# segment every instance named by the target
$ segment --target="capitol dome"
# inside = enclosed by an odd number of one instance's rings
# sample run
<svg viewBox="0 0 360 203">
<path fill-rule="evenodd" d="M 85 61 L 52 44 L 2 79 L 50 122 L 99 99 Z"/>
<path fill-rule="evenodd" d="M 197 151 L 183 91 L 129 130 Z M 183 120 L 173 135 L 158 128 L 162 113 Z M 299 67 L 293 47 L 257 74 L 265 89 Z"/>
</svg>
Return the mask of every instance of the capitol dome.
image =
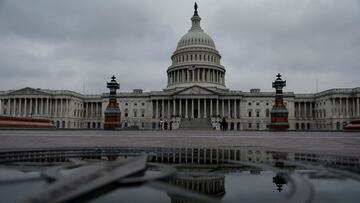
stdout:
<svg viewBox="0 0 360 203">
<path fill-rule="evenodd" d="M 221 56 L 216 49 L 213 39 L 207 34 L 203 30 L 200 25 L 201 18 L 198 14 L 196 3 L 194 7 L 195 9 L 194 14 L 191 19 L 192 25 L 190 29 L 179 41 L 176 49 L 171 57 L 172 65 L 167 69 L 168 81 L 167 89 L 181 89 L 195 85 L 204 86 L 202 87 L 224 89 L 225 87 L 225 68 L 220 63 Z"/>
<path fill-rule="evenodd" d="M 201 29 L 195 28 L 192 26 L 188 33 L 185 34 L 179 41 L 177 46 L 177 50 L 187 46 L 202 46 L 211 48 L 216 49 L 215 44 L 211 37 L 207 34 L 199 27 Z"/>
</svg>

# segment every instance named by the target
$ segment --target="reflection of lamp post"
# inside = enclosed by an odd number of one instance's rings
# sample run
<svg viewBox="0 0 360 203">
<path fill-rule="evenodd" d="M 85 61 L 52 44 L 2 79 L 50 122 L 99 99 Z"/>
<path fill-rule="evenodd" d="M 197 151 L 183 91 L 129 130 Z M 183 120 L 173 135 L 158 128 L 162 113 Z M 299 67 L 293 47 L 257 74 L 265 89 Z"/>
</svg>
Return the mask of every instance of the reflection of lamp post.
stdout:
<svg viewBox="0 0 360 203">
<path fill-rule="evenodd" d="M 283 189 L 282 186 L 285 184 L 287 184 L 287 181 L 285 177 L 284 178 L 284 174 L 279 173 L 278 172 L 274 178 L 273 176 L 273 184 L 274 182 L 277 187 L 277 189 L 280 193 Z"/>
</svg>

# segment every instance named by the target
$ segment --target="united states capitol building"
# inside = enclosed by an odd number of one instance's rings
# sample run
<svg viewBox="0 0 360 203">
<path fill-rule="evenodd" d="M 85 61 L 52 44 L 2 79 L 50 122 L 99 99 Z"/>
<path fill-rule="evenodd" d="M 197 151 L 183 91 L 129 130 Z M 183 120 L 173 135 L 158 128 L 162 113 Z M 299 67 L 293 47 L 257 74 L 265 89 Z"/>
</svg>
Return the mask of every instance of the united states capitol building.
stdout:
<svg viewBox="0 0 360 203">
<path fill-rule="evenodd" d="M 213 39 L 203 31 L 200 25 L 201 19 L 196 8 L 191 19 L 192 24 L 190 29 L 178 42 L 176 49 L 171 57 L 172 63 L 167 70 L 167 87 L 161 91 L 144 92 L 140 89 L 135 89 L 131 92 L 119 92 L 117 97 L 121 111 L 121 120 L 123 128 L 148 129 L 161 129 L 165 130 L 200 126 L 219 130 L 221 118 L 226 118 L 229 130 L 266 130 L 270 120 L 270 111 L 274 102 L 275 92 L 262 92 L 258 89 L 252 89 L 248 92 L 228 89 L 225 85 L 226 67 L 221 65 L 221 55 L 217 50 Z M 104 120 L 104 112 L 108 103 L 108 92 L 100 95 L 86 95 L 68 90 L 54 90 L 26 87 L 16 90 L 0 91 L 0 115 L 23 117 L 48 118 L 58 128 L 103 128 Z M 360 87 L 354 88 L 336 88 L 312 94 L 296 94 L 292 92 L 284 92 L 284 98 L 289 114 L 290 130 L 340 130 L 354 118 L 360 118 L 359 104 L 360 92 Z"/>
</svg>

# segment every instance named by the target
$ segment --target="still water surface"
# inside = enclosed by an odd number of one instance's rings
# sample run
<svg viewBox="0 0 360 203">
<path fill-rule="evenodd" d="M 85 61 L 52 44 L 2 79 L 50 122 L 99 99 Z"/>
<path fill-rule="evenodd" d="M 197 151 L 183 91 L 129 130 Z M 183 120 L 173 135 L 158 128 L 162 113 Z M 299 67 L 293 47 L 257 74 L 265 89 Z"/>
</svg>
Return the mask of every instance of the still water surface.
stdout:
<svg viewBox="0 0 360 203">
<path fill-rule="evenodd" d="M 116 186 L 107 191 L 88 198 L 81 198 L 82 201 L 94 203 L 143 202 L 205 202 L 183 192 L 184 190 L 210 197 L 221 202 L 246 202 L 250 203 L 265 202 L 286 202 L 290 198 L 295 198 L 294 194 L 303 188 L 311 187 L 310 191 L 300 195 L 310 196 L 311 202 L 326 203 L 330 202 L 339 203 L 360 203 L 360 184 L 357 172 L 359 165 L 358 157 L 340 157 L 327 155 L 323 156 L 313 154 L 309 157 L 318 157 L 312 161 L 312 166 L 320 162 L 326 167 L 321 168 L 317 167 L 306 167 L 288 163 L 283 163 L 275 157 L 274 153 L 256 149 L 247 148 L 243 151 L 230 151 L 225 157 L 223 150 L 220 157 L 229 161 L 222 160 L 212 161 L 219 157 L 219 153 L 210 156 L 213 160 L 208 160 L 211 150 L 189 150 L 190 155 L 183 154 L 177 150 L 156 148 L 153 152 L 149 153 L 148 161 L 173 166 L 177 169 L 175 174 L 161 181 L 170 188 L 175 187 L 180 190 L 169 190 L 149 184 L 126 185 Z M 0 167 L 0 202 L 22 202 L 28 198 L 46 190 L 55 182 L 50 182 L 43 177 L 43 171 L 55 166 L 66 166 L 72 164 L 67 159 L 55 162 L 44 161 L 38 161 L 4 162 Z M 80 160 L 88 162 L 73 169 L 64 169 L 59 172 L 59 179 L 83 170 L 85 166 L 95 163 L 108 163 L 107 159 L 123 159 L 137 155 L 133 149 L 130 154 L 122 153 L 117 156 L 108 156 L 84 157 Z M 286 160 L 295 161 L 303 163 L 307 156 L 301 154 L 296 158 L 296 152 L 282 154 Z M 144 173 L 136 176 L 151 177 L 163 173 L 157 167 L 148 167 Z M 290 178 L 298 174 L 305 182 L 295 182 Z M 351 170 L 350 175 L 342 172 Z M 335 171 L 328 167 L 336 167 Z M 323 164 L 326 157 L 327 165 Z M 344 160 L 351 161 L 344 164 Z M 186 156 L 185 160 L 180 156 Z M 338 161 L 331 161 L 332 158 Z"/>
</svg>

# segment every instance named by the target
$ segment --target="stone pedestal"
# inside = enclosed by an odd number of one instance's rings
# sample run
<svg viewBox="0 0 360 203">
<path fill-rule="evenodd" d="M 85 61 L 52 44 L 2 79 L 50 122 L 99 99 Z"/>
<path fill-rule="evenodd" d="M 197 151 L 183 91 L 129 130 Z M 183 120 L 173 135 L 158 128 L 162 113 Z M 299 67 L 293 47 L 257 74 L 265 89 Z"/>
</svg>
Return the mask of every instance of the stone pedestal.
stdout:
<svg viewBox="0 0 360 203">
<path fill-rule="evenodd" d="M 356 131 L 360 132 L 360 119 L 355 119 L 357 120 L 353 120 L 349 123 L 351 124 L 347 124 L 344 129 L 346 131 Z"/>
<path fill-rule="evenodd" d="M 121 128 L 121 112 L 119 108 L 118 107 L 113 108 L 108 106 L 106 109 L 105 113 L 104 111 L 105 117 L 104 129 L 117 129 Z M 110 103 L 109 104 L 110 106 Z"/>
<path fill-rule="evenodd" d="M 3 128 L 20 129 L 24 128 L 29 129 L 51 129 L 55 128 L 53 124 L 51 123 L 49 119 L 32 118 L 24 117 L 16 117 L 4 116 L 0 116 L 0 129 Z"/>
</svg>

